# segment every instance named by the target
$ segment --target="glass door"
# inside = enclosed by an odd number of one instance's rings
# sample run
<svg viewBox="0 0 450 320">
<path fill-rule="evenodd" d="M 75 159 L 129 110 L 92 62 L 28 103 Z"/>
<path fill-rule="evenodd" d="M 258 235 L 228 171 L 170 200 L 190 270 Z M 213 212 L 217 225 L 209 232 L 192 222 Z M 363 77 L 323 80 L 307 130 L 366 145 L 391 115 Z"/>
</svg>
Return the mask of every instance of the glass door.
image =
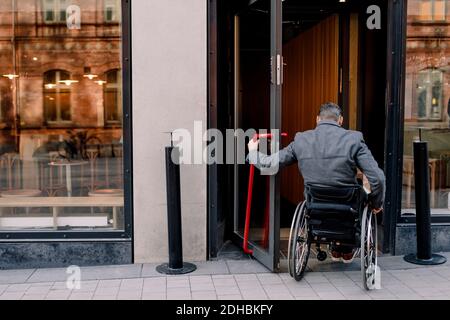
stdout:
<svg viewBox="0 0 450 320">
<path fill-rule="evenodd" d="M 235 93 L 234 110 L 235 117 L 234 121 L 235 129 L 245 133 L 252 129 L 271 131 L 276 134 L 271 144 L 272 151 L 279 140 L 279 132 L 281 116 L 282 57 L 281 53 L 282 43 L 281 31 L 282 11 L 282 0 L 258 0 L 253 2 L 235 16 L 235 68 L 234 73 Z M 250 169 L 248 164 L 240 164 L 236 159 L 234 173 L 234 234 L 237 241 L 241 246 L 246 242 L 253 256 L 269 269 L 274 270 L 278 268 L 279 256 L 279 181 L 278 175 L 262 176 L 257 169 L 255 172 L 248 232 L 245 231 Z M 243 148 L 242 136 L 238 135 L 236 143 L 236 157 Z M 248 243 L 245 236 L 246 232 L 248 236 Z"/>
</svg>

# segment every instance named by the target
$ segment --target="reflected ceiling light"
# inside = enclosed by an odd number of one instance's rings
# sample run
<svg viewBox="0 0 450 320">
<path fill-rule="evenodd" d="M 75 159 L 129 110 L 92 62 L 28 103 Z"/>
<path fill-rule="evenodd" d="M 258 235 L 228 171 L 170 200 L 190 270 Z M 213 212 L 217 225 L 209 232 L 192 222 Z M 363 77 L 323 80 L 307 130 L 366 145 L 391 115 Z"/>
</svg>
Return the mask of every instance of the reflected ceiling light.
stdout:
<svg viewBox="0 0 450 320">
<path fill-rule="evenodd" d="M 70 86 L 72 84 L 80 82 L 77 80 L 61 80 L 57 82 L 67 85 L 68 86 Z"/>
<path fill-rule="evenodd" d="M 98 75 L 92 74 L 91 69 L 90 67 L 85 67 L 84 69 L 84 73 L 83 77 L 90 79 L 88 80 L 93 80 L 93 79 L 98 77 Z"/>
<path fill-rule="evenodd" d="M 44 85 L 46 89 L 52 89 L 56 87 L 56 84 L 48 83 L 50 84 L 46 84 Z"/>
<path fill-rule="evenodd" d="M 2 76 L 11 80 L 12 80 L 19 77 L 19 75 L 13 74 L 6 74 L 2 75 Z"/>
<path fill-rule="evenodd" d="M 340 3 L 345 3 L 347 1 L 345 0 L 339 0 Z"/>
<path fill-rule="evenodd" d="M 101 86 L 107 83 L 107 81 L 103 80 L 98 80 L 94 82 Z"/>
<path fill-rule="evenodd" d="M 33 57 L 32 60 L 34 61 L 38 61 L 38 58 L 37 57 Z"/>
</svg>

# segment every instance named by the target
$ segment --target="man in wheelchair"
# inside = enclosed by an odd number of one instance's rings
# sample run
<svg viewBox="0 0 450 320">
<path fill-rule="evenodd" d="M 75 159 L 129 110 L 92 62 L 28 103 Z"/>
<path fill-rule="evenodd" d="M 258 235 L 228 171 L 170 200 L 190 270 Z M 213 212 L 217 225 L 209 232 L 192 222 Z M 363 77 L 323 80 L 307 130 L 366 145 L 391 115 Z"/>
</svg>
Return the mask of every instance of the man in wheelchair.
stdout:
<svg viewBox="0 0 450 320">
<path fill-rule="evenodd" d="M 358 184 L 358 168 L 367 177 L 371 191 L 369 198 L 370 205 L 374 214 L 381 213 L 383 205 L 385 190 L 385 177 L 364 141 L 362 133 L 357 131 L 347 130 L 342 127 L 343 121 L 342 109 L 334 103 L 326 103 L 321 106 L 317 121 L 317 127 L 313 130 L 297 133 L 293 142 L 277 153 L 269 156 L 258 152 L 259 141 L 251 140 L 248 145 L 249 151 L 249 162 L 260 169 L 278 166 L 282 168 L 297 162 L 305 183 L 305 195 L 312 196 L 306 192 L 311 190 L 311 186 L 329 188 L 353 187 Z M 352 262 L 354 255 L 354 246 L 336 245 L 331 248 L 331 254 L 334 261 Z"/>
</svg>

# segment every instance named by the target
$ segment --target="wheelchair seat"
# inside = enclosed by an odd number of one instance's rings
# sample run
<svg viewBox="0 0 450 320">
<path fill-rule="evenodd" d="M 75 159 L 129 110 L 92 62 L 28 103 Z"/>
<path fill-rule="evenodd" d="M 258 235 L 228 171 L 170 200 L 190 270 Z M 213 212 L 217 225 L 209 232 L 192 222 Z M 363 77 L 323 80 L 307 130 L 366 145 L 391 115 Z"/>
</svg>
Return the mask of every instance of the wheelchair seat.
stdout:
<svg viewBox="0 0 450 320">
<path fill-rule="evenodd" d="M 355 236 L 359 230 L 359 219 L 366 200 L 365 192 L 360 185 L 345 187 L 326 187 L 310 185 L 305 185 L 306 208 L 308 213 L 312 236 L 317 240 L 326 241 L 342 241 L 354 243 L 357 240 Z"/>
</svg>

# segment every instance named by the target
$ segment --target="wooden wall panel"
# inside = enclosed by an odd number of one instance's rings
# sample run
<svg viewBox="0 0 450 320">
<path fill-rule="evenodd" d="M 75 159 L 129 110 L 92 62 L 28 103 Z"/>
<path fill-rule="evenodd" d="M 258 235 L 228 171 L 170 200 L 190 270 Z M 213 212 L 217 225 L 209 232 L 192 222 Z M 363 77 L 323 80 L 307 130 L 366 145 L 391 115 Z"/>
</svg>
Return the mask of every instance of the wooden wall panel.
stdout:
<svg viewBox="0 0 450 320">
<path fill-rule="evenodd" d="M 282 130 L 288 133 L 291 142 L 296 133 L 312 129 L 316 127 L 316 118 L 320 105 L 328 101 L 337 103 L 338 99 L 339 71 L 339 23 L 337 15 L 333 15 L 298 36 L 283 46 L 283 53 L 285 64 L 283 92 L 282 119 Z M 295 204 L 303 199 L 303 182 L 296 165 L 285 169 L 282 173 L 281 196 Z"/>
</svg>

